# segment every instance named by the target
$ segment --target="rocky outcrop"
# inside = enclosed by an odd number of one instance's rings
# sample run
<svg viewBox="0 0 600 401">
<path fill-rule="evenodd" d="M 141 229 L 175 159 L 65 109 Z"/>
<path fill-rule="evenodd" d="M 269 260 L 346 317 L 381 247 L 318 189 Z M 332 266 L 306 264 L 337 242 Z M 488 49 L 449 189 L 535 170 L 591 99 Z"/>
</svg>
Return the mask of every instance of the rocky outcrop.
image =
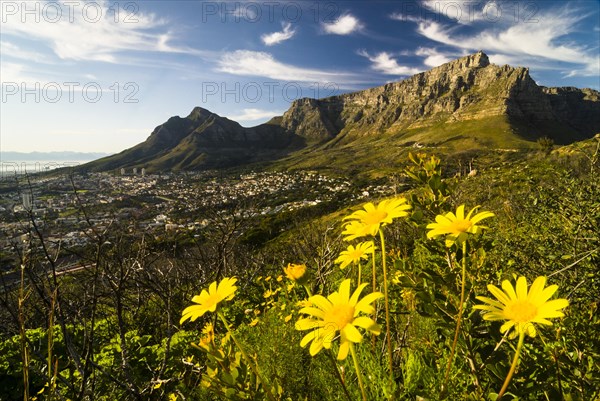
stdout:
<svg viewBox="0 0 600 401">
<path fill-rule="evenodd" d="M 281 127 L 313 141 L 326 141 L 340 134 L 352 137 L 426 127 L 445 122 L 450 123 L 504 116 L 515 124 L 515 131 L 532 131 L 522 133 L 527 137 L 545 135 L 536 129 L 536 122 L 545 127 L 554 123 L 568 130 L 573 140 L 589 137 L 600 130 L 600 105 L 597 92 L 590 89 L 562 88 L 545 88 L 538 86 L 530 76 L 527 68 L 492 65 L 483 51 L 456 60 L 398 82 L 358 92 L 321 99 L 300 99 L 294 102 L 281 120 Z"/>
<path fill-rule="evenodd" d="M 187 117 L 173 117 L 155 129 L 146 141 L 117 155 L 91 163 L 88 167 L 98 170 L 145 165 L 154 168 L 198 169 L 219 167 L 280 157 L 305 146 L 327 143 L 326 148 L 353 143 L 359 139 L 391 134 L 394 146 L 401 137 L 407 144 L 413 139 L 424 142 L 443 143 L 457 139 L 471 138 L 471 144 L 489 147 L 507 147 L 519 141 L 531 141 L 543 136 L 551 137 L 558 143 L 567 143 L 591 137 L 600 131 L 600 95 L 596 90 L 571 88 L 547 88 L 539 86 L 530 76 L 527 68 L 493 65 L 482 51 L 415 75 L 404 80 L 365 90 L 321 99 L 302 98 L 294 101 L 284 115 L 259 126 L 247 128 L 200 107 L 195 108 Z"/>
</svg>

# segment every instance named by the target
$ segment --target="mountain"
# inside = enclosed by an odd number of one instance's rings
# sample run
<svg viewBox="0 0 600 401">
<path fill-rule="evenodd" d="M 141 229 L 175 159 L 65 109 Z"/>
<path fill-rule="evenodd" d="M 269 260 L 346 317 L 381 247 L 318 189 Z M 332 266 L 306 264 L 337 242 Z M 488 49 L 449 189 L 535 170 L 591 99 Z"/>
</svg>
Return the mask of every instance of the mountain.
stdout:
<svg viewBox="0 0 600 401">
<path fill-rule="evenodd" d="M 133 167 L 146 167 L 148 171 L 163 170 L 180 170 L 217 168 L 273 159 L 281 157 L 293 150 L 302 148 L 305 144 L 304 139 L 286 131 L 278 125 L 269 123 L 250 128 L 244 128 L 238 123 L 218 115 L 200 107 L 195 107 L 187 117 L 182 118 L 178 116 L 172 117 L 165 123 L 156 127 L 147 140 L 118 154 L 94 161 L 81 167 L 97 171 Z"/>
<path fill-rule="evenodd" d="M 426 143 L 461 139 L 448 134 L 453 132 L 462 137 L 468 136 L 489 146 L 502 145 L 503 136 L 510 142 L 535 139 L 541 136 L 550 136 L 558 143 L 568 143 L 589 137 L 600 130 L 600 94 L 592 89 L 560 88 L 545 88 L 537 85 L 530 76 L 527 68 L 492 65 L 484 52 L 458 59 L 401 81 L 362 91 L 323 99 L 297 99 L 282 117 L 281 126 L 303 137 L 324 140 L 336 138 L 338 142 L 348 142 L 363 136 L 387 134 L 396 135 L 400 142 L 419 141 Z M 486 129 L 494 130 L 496 135 L 489 135 Z"/>
<path fill-rule="evenodd" d="M 391 149 L 417 144 L 456 149 L 488 148 L 509 149 L 533 147 L 539 137 L 549 137 L 559 144 L 565 144 L 591 137 L 600 130 L 600 92 L 591 89 L 563 88 L 547 88 L 539 85 L 530 77 L 528 68 L 492 65 L 484 52 L 478 52 L 400 81 L 361 91 L 320 99 L 297 99 L 283 115 L 256 127 L 244 128 L 237 123 L 198 107 L 186 118 L 174 117 L 155 129 L 146 141 L 119 154 L 85 165 L 95 170 L 106 170 L 120 167 L 143 166 L 150 169 L 199 169 L 228 166 L 283 158 L 297 165 L 310 164 L 310 159 L 321 158 L 325 164 L 338 155 L 349 162 L 360 159 L 364 162 L 380 157 L 389 158 Z"/>
</svg>

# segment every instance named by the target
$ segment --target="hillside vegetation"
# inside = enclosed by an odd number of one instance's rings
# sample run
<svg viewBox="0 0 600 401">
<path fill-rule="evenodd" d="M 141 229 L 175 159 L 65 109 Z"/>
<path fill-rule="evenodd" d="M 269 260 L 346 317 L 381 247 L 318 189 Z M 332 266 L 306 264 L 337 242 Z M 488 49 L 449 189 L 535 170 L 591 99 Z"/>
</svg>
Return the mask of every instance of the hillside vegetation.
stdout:
<svg viewBox="0 0 600 401">
<path fill-rule="evenodd" d="M 125 226 L 95 234 L 94 245 L 78 256 L 91 267 L 68 275 L 52 271 L 53 256 L 34 246 L 19 253 L 21 282 L 15 290 L 5 289 L 0 295 L 0 400 L 80 400 L 496 400 L 501 392 L 504 400 L 597 400 L 600 396 L 600 316 L 598 309 L 600 250 L 600 141 L 599 137 L 550 151 L 488 152 L 437 157 L 426 153 L 399 153 L 403 168 L 368 171 L 362 178 L 384 177 L 401 182 L 396 197 L 372 200 L 373 204 L 343 204 L 339 210 L 281 216 L 267 242 L 249 241 L 244 223 L 218 214 L 200 239 L 174 233 L 160 238 L 127 232 Z M 34 233 L 33 242 L 43 244 L 44 238 Z M 486 314 L 496 308 L 504 308 L 501 315 Z"/>
</svg>

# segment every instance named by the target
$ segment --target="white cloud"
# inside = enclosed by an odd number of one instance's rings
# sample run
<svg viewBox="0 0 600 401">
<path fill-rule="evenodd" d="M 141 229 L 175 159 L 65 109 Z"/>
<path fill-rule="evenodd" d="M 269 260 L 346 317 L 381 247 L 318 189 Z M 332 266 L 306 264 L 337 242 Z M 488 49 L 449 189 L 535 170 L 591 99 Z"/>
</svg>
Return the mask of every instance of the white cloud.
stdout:
<svg viewBox="0 0 600 401">
<path fill-rule="evenodd" d="M 277 116 L 282 115 L 284 111 L 276 111 L 266 110 L 260 109 L 251 108 L 247 109 L 243 109 L 240 114 L 235 114 L 227 116 L 230 119 L 237 121 L 252 121 L 264 119 L 268 119 Z"/>
<path fill-rule="evenodd" d="M 381 52 L 374 56 L 372 56 L 365 51 L 359 51 L 359 55 L 363 56 L 369 59 L 372 63 L 371 68 L 381 73 L 388 75 L 413 75 L 418 73 L 422 71 L 421 69 L 399 65 L 395 59 L 391 57 L 389 53 L 385 52 Z"/>
<path fill-rule="evenodd" d="M 22 84 L 34 84 L 40 83 L 40 84 L 46 83 L 45 79 L 43 83 L 41 83 L 39 78 L 33 75 L 28 71 L 26 66 L 22 64 L 3 61 L 0 65 L 0 84 L 13 86 L 15 84 L 21 85 Z"/>
<path fill-rule="evenodd" d="M 579 64 L 582 68 L 576 68 L 569 74 L 576 75 L 599 75 L 597 50 L 562 41 L 561 38 L 575 30 L 578 22 L 586 16 L 563 8 L 553 13 L 547 13 L 538 17 L 538 23 L 522 23 L 509 26 L 498 25 L 485 29 L 474 35 L 458 35 L 456 28 L 451 28 L 437 22 L 422 22 L 418 24 L 417 32 L 428 39 L 457 48 L 471 51 L 482 50 L 496 53 L 496 59 L 507 58 L 539 58 L 558 63 L 554 68 L 561 69 L 565 66 L 561 63 Z"/>
<path fill-rule="evenodd" d="M 290 22 L 283 24 L 283 31 L 279 32 L 275 32 L 268 34 L 262 34 L 261 39 L 265 45 L 270 46 L 278 44 L 282 42 L 291 39 L 295 35 L 296 31 L 294 28 L 293 30 Z"/>
<path fill-rule="evenodd" d="M 389 15 L 389 19 L 405 22 L 407 21 L 412 22 L 420 22 L 424 20 L 421 17 L 408 14 L 398 13 L 400 12 L 396 12 Z"/>
<path fill-rule="evenodd" d="M 427 17 L 436 21 L 440 21 L 440 15 L 461 25 L 469 25 L 479 21 L 486 21 L 492 23 L 497 23 L 504 18 L 514 18 L 515 13 L 520 9 L 515 10 L 514 7 L 524 7 L 516 2 L 511 2 L 499 3 L 494 0 L 481 3 L 466 1 L 462 2 L 433 0 L 423 0 L 421 4 L 426 10 L 419 10 L 421 15 L 418 19 L 423 22 Z"/>
<path fill-rule="evenodd" d="M 357 18 L 350 14 L 345 14 L 332 23 L 322 23 L 323 28 L 326 33 L 340 35 L 348 35 L 363 28 L 363 25 Z"/>
<path fill-rule="evenodd" d="M 0 53 L 4 56 L 31 61 L 38 63 L 49 63 L 48 57 L 40 53 L 34 51 L 26 50 L 15 44 L 7 41 L 0 41 Z"/>
<path fill-rule="evenodd" d="M 245 20 L 251 22 L 256 22 L 259 17 L 256 10 L 256 4 L 249 3 L 248 7 L 242 3 L 234 3 L 235 5 L 233 10 L 229 10 L 227 6 L 227 2 L 223 2 L 225 3 L 220 3 L 221 15 L 221 21 L 224 22 L 228 21 L 228 15 L 234 16 L 232 20 L 238 22 L 241 20 Z"/>
<path fill-rule="evenodd" d="M 418 56 L 424 56 L 425 58 L 423 62 L 426 66 L 432 67 L 436 67 L 452 60 L 455 58 L 453 55 L 442 53 L 433 48 L 429 48 L 419 47 L 415 53 Z"/>
<path fill-rule="evenodd" d="M 63 2 L 52 2 L 54 6 L 47 9 L 56 11 L 55 6 L 62 6 L 62 14 L 49 15 L 42 12 L 36 23 L 35 15 L 24 19 L 19 13 L 3 16 L 3 35 L 14 35 L 30 39 L 36 39 L 45 42 L 60 59 L 69 60 L 91 60 L 115 63 L 119 62 L 118 53 L 124 51 L 145 51 L 183 53 L 195 53 L 193 49 L 175 47 L 168 43 L 173 39 L 170 32 L 154 32 L 165 27 L 166 21 L 157 18 L 153 15 L 137 11 L 130 22 L 123 21 L 127 14 L 127 10 L 121 10 L 122 14 L 119 20 L 115 20 L 115 12 L 108 7 L 114 7 L 102 1 L 89 4 L 94 4 L 90 12 L 84 12 L 71 2 L 68 6 Z M 74 11 L 69 7 L 75 7 Z"/>
<path fill-rule="evenodd" d="M 218 71 L 225 72 L 231 74 L 245 76 L 255 76 L 286 81 L 315 82 L 327 83 L 334 82 L 338 83 L 347 82 L 350 78 L 349 74 L 309 69 L 295 66 L 283 63 L 277 60 L 270 53 L 245 50 L 237 50 L 237 51 L 226 53 L 220 58 L 217 64 Z"/>
<path fill-rule="evenodd" d="M 496 23 L 503 19 L 507 19 L 514 16 L 515 12 L 514 7 L 522 7 L 515 3 L 508 3 L 499 4 L 495 1 L 488 1 L 484 3 L 466 1 L 462 2 L 437 0 L 424 0 L 420 3 L 414 3 L 405 7 L 403 12 L 395 12 L 389 15 L 389 19 L 405 22 L 424 22 L 429 20 L 438 22 L 444 19 L 448 19 L 460 25 L 470 25 L 480 21 L 484 21 Z"/>
</svg>

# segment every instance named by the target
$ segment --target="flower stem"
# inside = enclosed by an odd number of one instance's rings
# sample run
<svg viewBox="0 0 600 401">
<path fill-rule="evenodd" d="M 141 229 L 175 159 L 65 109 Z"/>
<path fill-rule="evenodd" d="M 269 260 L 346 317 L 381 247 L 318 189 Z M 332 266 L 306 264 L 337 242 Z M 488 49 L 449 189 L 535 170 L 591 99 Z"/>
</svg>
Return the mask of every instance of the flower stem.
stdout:
<svg viewBox="0 0 600 401">
<path fill-rule="evenodd" d="M 386 333 L 388 353 L 389 367 L 391 384 L 394 380 L 393 369 L 393 359 L 391 339 L 390 324 L 389 304 L 388 295 L 388 283 L 387 278 L 386 257 L 385 242 L 383 232 L 380 228 L 379 234 L 381 242 L 382 262 L 384 289 L 385 312 L 386 322 Z"/>
<path fill-rule="evenodd" d="M 458 315 L 454 337 L 448 362 L 446 369 L 443 386 L 442 387 L 442 392 L 446 392 L 450 372 L 452 365 L 458 339 L 461 323 L 463 311 L 463 307 L 465 295 L 466 277 L 466 263 L 467 253 L 466 255 L 467 248 L 466 239 L 462 244 L 462 261 L 461 288 L 461 292 Z"/>
<path fill-rule="evenodd" d="M 345 383 L 341 375 L 337 364 L 333 356 L 331 349 L 329 349 L 326 353 L 328 356 L 334 367 L 336 376 L 340 382 L 342 386 L 342 388 L 345 394 L 349 401 L 353 401 L 349 393 Z"/>
<path fill-rule="evenodd" d="M 362 267 L 360 261 L 355 263 L 357 265 L 358 271 L 358 281 L 357 285 L 360 285 L 362 282 Z"/>
<path fill-rule="evenodd" d="M 260 374 L 257 365 L 250 358 L 236 338 L 233 333 L 229 325 L 224 316 L 221 312 L 217 312 L 219 317 L 225 326 L 231 337 L 234 342 L 244 358 L 245 359 L 256 376 L 261 383 L 270 401 L 276 401 L 276 400 L 272 393 L 270 388 Z"/>
<path fill-rule="evenodd" d="M 365 394 L 364 384 L 361 372 L 359 366 L 355 350 L 354 345 L 351 341 L 349 345 L 355 368 L 362 396 L 363 401 L 367 401 L 366 392 Z"/>
<path fill-rule="evenodd" d="M 515 355 L 512 362 L 510 369 L 505 380 L 496 400 L 499 401 L 505 393 L 514 373 L 519 360 L 520 354 L 524 341 L 525 334 L 526 333 L 522 332 L 519 334 L 519 338 Z"/>
<path fill-rule="evenodd" d="M 373 292 L 377 291 L 376 282 L 376 253 L 375 246 L 373 246 L 372 257 L 372 290 Z M 376 338 L 375 334 L 372 334 L 372 348 L 375 352 Z M 376 311 L 374 310 L 372 316 L 372 318 L 375 322 L 376 318 Z"/>
<path fill-rule="evenodd" d="M 308 297 L 310 298 L 313 295 L 311 290 L 310 289 L 307 284 L 304 284 L 303 286 L 306 292 Z"/>
<path fill-rule="evenodd" d="M 373 247 L 372 256 L 372 290 L 374 293 L 377 289 L 376 280 L 376 259 L 375 261 L 376 256 L 376 252 L 375 247 Z"/>
</svg>

